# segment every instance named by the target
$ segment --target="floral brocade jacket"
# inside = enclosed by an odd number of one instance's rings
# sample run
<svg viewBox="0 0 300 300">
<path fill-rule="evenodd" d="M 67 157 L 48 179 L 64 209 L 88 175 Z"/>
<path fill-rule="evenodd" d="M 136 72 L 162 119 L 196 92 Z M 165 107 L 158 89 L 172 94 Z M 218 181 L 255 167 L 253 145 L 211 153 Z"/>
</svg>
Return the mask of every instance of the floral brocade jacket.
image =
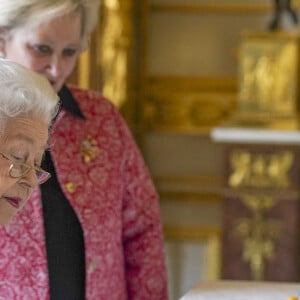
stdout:
<svg viewBox="0 0 300 300">
<path fill-rule="evenodd" d="M 86 119 L 80 119 L 62 108 L 53 126 L 50 140 L 52 157 L 60 184 L 64 193 L 78 216 L 84 232 L 86 268 L 86 300 L 167 300 L 166 276 L 162 230 L 160 220 L 158 197 L 146 167 L 132 136 L 117 110 L 112 104 L 97 93 L 72 87 L 71 91 Z M 46 252 L 40 190 L 36 189 L 27 204 L 10 225 L 0 228 L 0 299 L 11 300 L 49 300 L 49 289 Z"/>
</svg>

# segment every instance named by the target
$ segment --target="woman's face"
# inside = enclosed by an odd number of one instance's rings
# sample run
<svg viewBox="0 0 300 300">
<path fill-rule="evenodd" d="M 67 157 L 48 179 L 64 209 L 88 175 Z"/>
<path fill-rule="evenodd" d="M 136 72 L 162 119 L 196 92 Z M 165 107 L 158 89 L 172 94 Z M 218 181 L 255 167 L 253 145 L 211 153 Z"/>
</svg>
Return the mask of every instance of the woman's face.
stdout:
<svg viewBox="0 0 300 300">
<path fill-rule="evenodd" d="M 44 76 L 48 79 L 56 92 L 60 90 L 62 86 L 70 75 L 75 66 L 78 55 L 80 51 L 81 41 L 81 15 L 75 11 L 64 16 L 58 17 L 34 27 L 29 25 L 18 28 L 12 31 L 5 40 L 3 44 L 3 50 L 5 57 L 19 63 Z"/>
<path fill-rule="evenodd" d="M 11 162 L 0 155 L 0 225 L 8 224 L 16 213 L 23 208 L 27 201 L 33 190 L 38 184 L 37 178 L 34 169 L 31 169 L 27 175 L 18 179 L 11 178 L 9 175 L 9 169 L 12 161 L 24 163 L 25 163 L 33 167 L 40 166 L 47 142 L 48 138 L 48 125 L 42 120 L 40 118 L 27 116 L 14 118 L 8 121 L 3 132 L 0 137 L 0 153 L 1 153 L 11 160 Z"/>
</svg>

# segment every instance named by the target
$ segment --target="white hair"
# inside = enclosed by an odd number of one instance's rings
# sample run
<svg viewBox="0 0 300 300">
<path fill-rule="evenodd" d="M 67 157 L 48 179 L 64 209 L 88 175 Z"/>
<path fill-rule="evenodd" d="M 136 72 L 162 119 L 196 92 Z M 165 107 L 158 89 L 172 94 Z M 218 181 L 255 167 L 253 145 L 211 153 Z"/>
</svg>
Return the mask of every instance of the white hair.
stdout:
<svg viewBox="0 0 300 300">
<path fill-rule="evenodd" d="M 0 59 L 0 126 L 2 130 L 8 120 L 8 119 L 24 115 L 37 116 L 46 122 L 50 126 L 51 122 L 57 113 L 59 105 L 59 98 L 48 81 L 47 79 L 36 73 L 10 60 Z"/>
<path fill-rule="evenodd" d="M 91 32 L 97 24 L 100 0 L 0 0 L 0 28 L 2 28 L 2 33 L 8 32 L 8 33 L 21 26 L 31 25 L 35 26 L 39 24 L 53 19 L 53 18 L 61 16 L 75 11 L 80 13 L 82 17 L 82 28 L 81 35 L 82 49 L 86 48 L 89 36 Z"/>
</svg>

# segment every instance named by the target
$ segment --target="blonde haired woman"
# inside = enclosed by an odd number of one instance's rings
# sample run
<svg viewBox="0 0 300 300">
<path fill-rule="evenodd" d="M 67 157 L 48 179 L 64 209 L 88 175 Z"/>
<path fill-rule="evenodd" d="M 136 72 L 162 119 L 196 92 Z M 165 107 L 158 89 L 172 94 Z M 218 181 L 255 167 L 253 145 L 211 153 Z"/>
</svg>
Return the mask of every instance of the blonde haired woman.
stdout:
<svg viewBox="0 0 300 300">
<path fill-rule="evenodd" d="M 61 109 L 53 125 L 50 141 L 51 151 L 46 154 L 44 167 L 50 170 L 53 175 L 32 198 L 27 206 L 31 210 L 31 214 L 20 214 L 11 227 L 1 234 L 1 244 L 10 247 L 11 251 L 3 253 L 0 245 L 0 265 L 2 266 L 0 274 L 0 295 L 7 299 L 56 299 L 127 300 L 140 299 L 163 300 L 167 299 L 166 275 L 165 267 L 162 230 L 160 220 L 158 198 L 149 174 L 132 136 L 116 108 L 99 94 L 94 92 L 66 86 L 65 82 L 73 70 L 80 51 L 86 46 L 89 35 L 96 23 L 99 2 L 95 0 L 0 0 L 0 50 L 3 56 L 16 61 L 47 78 L 54 90 L 58 92 L 62 101 Z"/>
</svg>

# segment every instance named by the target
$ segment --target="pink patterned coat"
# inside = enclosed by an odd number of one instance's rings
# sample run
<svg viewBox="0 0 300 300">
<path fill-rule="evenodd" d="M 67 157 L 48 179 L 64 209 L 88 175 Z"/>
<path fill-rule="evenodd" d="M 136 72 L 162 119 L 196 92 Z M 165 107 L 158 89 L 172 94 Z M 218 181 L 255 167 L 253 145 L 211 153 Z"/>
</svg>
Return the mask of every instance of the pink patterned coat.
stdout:
<svg viewBox="0 0 300 300">
<path fill-rule="evenodd" d="M 167 294 L 162 232 L 159 213 L 159 206 L 157 196 L 145 165 L 130 133 L 119 114 L 112 104 L 96 93 L 72 88 L 72 92 L 86 119 L 77 118 L 65 110 L 61 110 L 53 128 L 51 139 L 51 150 L 59 181 L 67 198 L 70 202 L 78 216 L 84 232 L 86 259 L 86 299 L 93 300 L 167 300 Z M 38 300 L 49 299 L 49 292 L 46 254 L 40 195 L 37 189 L 25 208 L 17 216 L 12 224 L 0 229 L 0 300 Z M 89 138 L 96 138 L 92 147 L 82 148 Z M 85 150 L 92 150 L 85 157 L 92 160 L 88 162 L 84 160 Z"/>
</svg>

